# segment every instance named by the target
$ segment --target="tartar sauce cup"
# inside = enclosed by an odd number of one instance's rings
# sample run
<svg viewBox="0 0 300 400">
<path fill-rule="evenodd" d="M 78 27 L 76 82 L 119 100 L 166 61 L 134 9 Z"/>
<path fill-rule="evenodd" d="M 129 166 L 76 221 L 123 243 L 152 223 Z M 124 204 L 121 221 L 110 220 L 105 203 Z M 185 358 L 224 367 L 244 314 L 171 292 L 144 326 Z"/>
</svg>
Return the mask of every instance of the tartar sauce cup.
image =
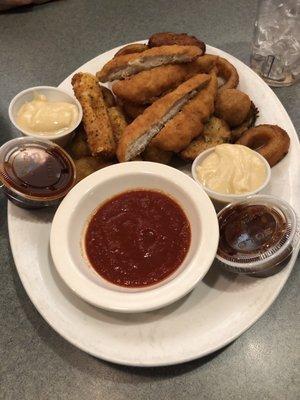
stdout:
<svg viewBox="0 0 300 400">
<path fill-rule="evenodd" d="M 52 141 L 61 146 L 66 146 L 72 138 L 76 129 L 82 120 L 82 109 L 81 105 L 77 99 L 64 91 L 56 87 L 46 86 L 35 86 L 22 91 L 15 96 L 11 101 L 9 107 L 9 117 L 12 123 L 23 135 Z M 77 110 L 77 118 L 70 126 L 61 133 L 47 134 L 38 132 L 34 132 L 24 129 L 18 122 L 18 113 L 22 105 L 33 100 L 36 95 L 44 95 L 50 101 L 56 101 L 70 103 L 75 105 Z"/>
<path fill-rule="evenodd" d="M 192 174 L 193 178 L 205 191 L 208 195 L 212 201 L 216 209 L 219 210 L 226 206 L 226 205 L 234 202 L 241 201 L 252 195 L 258 194 L 264 190 L 268 185 L 270 181 L 271 177 L 271 169 L 266 159 L 258 153 L 256 154 L 258 158 L 262 161 L 265 167 L 266 173 L 266 177 L 262 185 L 261 185 L 254 190 L 243 194 L 226 194 L 220 193 L 210 189 L 203 184 L 199 178 L 197 172 L 197 167 L 211 154 L 215 151 L 215 147 L 208 149 L 198 155 L 195 159 L 192 165 Z"/>
<path fill-rule="evenodd" d="M 2 189 L 7 197 L 16 205 L 23 208 L 39 208 L 57 205 L 73 186 L 76 179 L 75 166 L 70 156 L 59 146 L 51 142 L 35 138 L 24 137 L 10 140 L 0 147 L 0 183 L 2 183 Z"/>
<path fill-rule="evenodd" d="M 266 277 L 275 274 L 284 268 L 292 254 L 297 248 L 299 244 L 299 222 L 295 212 L 291 206 L 286 202 L 280 199 L 270 195 L 258 195 L 250 197 L 243 201 L 230 204 L 223 209 L 218 214 L 218 218 L 220 234 L 219 244 L 216 257 L 222 264 L 225 269 L 240 274 L 246 274 L 261 277 Z"/>
</svg>

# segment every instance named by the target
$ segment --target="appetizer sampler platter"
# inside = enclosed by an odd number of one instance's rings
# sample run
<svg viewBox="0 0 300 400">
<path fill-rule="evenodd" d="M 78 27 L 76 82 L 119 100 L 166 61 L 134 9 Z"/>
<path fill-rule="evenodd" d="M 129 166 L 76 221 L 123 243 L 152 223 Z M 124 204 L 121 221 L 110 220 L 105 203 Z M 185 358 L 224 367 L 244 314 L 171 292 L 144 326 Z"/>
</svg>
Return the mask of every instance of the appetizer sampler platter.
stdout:
<svg viewBox="0 0 300 400">
<path fill-rule="evenodd" d="M 203 281 L 188 295 L 170 306 L 151 312 L 136 314 L 125 314 L 111 313 L 91 306 L 75 295 L 64 283 L 58 275 L 52 261 L 49 246 L 50 229 L 54 210 L 45 210 L 27 211 L 9 203 L 8 212 L 9 233 L 13 255 L 20 278 L 31 300 L 45 320 L 61 335 L 71 343 L 86 352 L 102 359 L 126 365 L 145 366 L 161 366 L 184 362 L 210 354 L 231 342 L 252 325 L 268 308 L 274 301 L 288 278 L 297 257 L 297 251 L 294 252 L 286 267 L 279 273 L 266 279 L 262 279 L 228 273 L 219 268 L 216 261 Z M 239 88 L 248 94 L 259 110 L 258 124 L 270 123 L 279 125 L 289 133 L 291 144 L 288 155 L 272 169 L 273 178 L 266 192 L 289 201 L 299 215 L 300 177 L 299 142 L 294 128 L 285 110 L 271 89 L 251 70 L 229 54 L 207 45 L 207 52 L 224 57 L 237 68 L 240 78 Z M 82 71 L 96 73 L 122 46 L 96 57 L 83 65 L 60 84 L 61 88 L 72 94 L 71 79 L 75 72 Z M 190 175 L 190 164 L 185 164 L 182 170 Z"/>
</svg>

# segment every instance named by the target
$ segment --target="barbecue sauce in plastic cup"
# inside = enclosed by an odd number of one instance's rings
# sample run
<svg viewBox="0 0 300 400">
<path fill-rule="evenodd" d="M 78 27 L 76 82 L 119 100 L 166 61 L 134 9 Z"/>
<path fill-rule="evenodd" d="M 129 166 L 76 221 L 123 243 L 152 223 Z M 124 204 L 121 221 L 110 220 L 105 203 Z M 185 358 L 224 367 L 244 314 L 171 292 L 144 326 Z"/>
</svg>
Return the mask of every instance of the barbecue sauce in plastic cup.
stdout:
<svg viewBox="0 0 300 400">
<path fill-rule="evenodd" d="M 75 167 L 73 161 L 65 151 L 59 146 L 49 141 L 35 138 L 18 138 L 5 143 L 0 149 L 0 179 L 3 185 L 3 190 L 7 197 L 15 204 L 24 208 L 38 208 L 56 205 L 65 196 L 75 183 Z"/>
<path fill-rule="evenodd" d="M 252 196 L 242 202 L 232 203 L 219 212 L 218 216 L 220 235 L 217 257 L 227 269 L 233 272 L 248 274 L 264 277 L 272 275 L 280 271 L 287 263 L 299 238 L 299 229 L 297 225 L 297 218 L 295 212 L 289 204 L 273 196 L 256 195 L 258 196 Z"/>
</svg>

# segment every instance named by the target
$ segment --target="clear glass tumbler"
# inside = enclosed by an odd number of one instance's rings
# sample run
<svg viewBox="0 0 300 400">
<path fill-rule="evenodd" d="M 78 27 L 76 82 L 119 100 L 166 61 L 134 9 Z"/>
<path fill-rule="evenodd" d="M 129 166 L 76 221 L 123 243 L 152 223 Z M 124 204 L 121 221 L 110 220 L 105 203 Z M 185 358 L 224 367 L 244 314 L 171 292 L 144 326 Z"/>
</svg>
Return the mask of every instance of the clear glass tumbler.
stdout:
<svg viewBox="0 0 300 400">
<path fill-rule="evenodd" d="M 299 80 L 300 76 L 300 0 L 260 0 L 258 4 L 258 8 L 252 44 L 252 50 L 250 62 L 251 68 L 257 73 L 271 86 L 288 86 Z"/>
</svg>

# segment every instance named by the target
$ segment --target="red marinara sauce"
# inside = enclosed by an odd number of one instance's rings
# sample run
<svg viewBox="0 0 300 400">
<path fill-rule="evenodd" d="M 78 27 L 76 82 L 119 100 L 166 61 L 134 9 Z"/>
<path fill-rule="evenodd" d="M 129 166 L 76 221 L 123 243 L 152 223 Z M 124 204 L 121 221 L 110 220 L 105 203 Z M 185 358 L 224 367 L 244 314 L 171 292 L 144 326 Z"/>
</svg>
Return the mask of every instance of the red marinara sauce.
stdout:
<svg viewBox="0 0 300 400">
<path fill-rule="evenodd" d="M 99 207 L 88 224 L 85 236 L 85 249 L 89 262 L 99 275 L 108 281 L 116 285 L 133 288 L 144 287 L 156 284 L 167 278 L 181 265 L 189 250 L 191 239 L 191 231 L 190 224 L 182 208 L 172 199 L 161 192 L 141 189 L 122 193 L 112 198 Z"/>
</svg>

